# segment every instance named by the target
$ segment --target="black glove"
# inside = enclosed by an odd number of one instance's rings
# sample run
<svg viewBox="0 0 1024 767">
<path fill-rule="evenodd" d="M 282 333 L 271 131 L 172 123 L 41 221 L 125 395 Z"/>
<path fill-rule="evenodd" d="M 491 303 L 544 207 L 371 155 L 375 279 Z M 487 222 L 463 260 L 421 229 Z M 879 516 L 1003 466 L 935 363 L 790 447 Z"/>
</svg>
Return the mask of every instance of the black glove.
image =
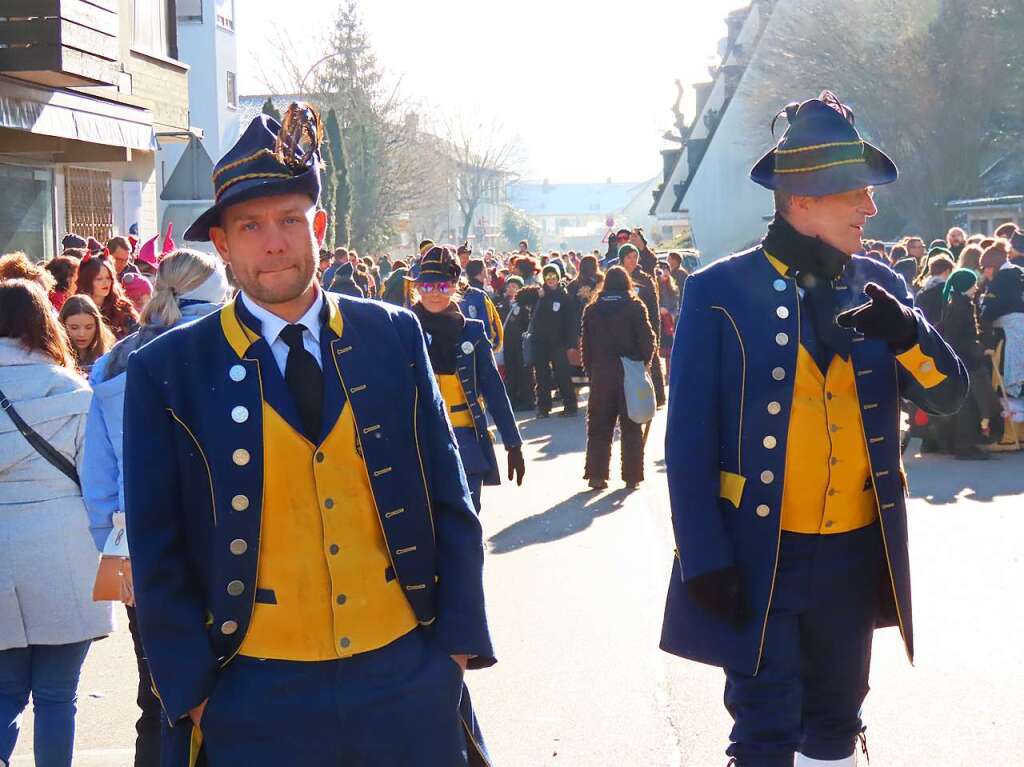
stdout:
<svg viewBox="0 0 1024 767">
<path fill-rule="evenodd" d="M 699 606 L 734 626 L 738 630 L 743 628 L 749 617 L 749 611 L 743 594 L 738 570 L 734 567 L 710 572 L 686 581 L 685 584 L 691 597 Z"/>
<path fill-rule="evenodd" d="M 868 283 L 864 289 L 869 298 L 869 302 L 841 313 L 836 318 L 836 323 L 841 327 L 854 329 L 866 337 L 886 341 L 894 352 L 901 353 L 906 351 L 917 343 L 918 327 L 916 316 L 913 310 L 899 302 L 897 298 L 876 283 Z"/>
<path fill-rule="evenodd" d="M 522 485 L 526 469 L 522 449 L 518 447 L 516 448 L 508 448 L 507 453 L 508 477 L 508 481 L 516 480 L 518 486 Z"/>
</svg>

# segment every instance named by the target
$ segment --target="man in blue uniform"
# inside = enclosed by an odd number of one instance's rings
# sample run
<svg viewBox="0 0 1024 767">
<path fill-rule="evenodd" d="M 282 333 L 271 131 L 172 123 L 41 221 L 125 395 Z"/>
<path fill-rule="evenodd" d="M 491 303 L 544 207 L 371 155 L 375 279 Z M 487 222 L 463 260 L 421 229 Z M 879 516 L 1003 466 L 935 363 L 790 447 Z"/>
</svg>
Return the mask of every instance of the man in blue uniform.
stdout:
<svg viewBox="0 0 1024 767">
<path fill-rule="evenodd" d="M 734 721 L 728 753 L 736 767 L 793 767 L 815 765 L 854 766 L 856 744 L 864 729 L 859 710 L 867 692 L 872 633 L 876 626 L 899 626 L 909 658 L 913 650 L 905 493 L 899 434 L 901 394 L 931 413 L 955 413 L 968 389 L 964 365 L 914 306 L 904 281 L 879 262 L 858 256 L 865 222 L 877 213 L 871 187 L 896 181 L 896 165 L 855 131 L 852 112 L 828 92 L 820 98 L 786 107 L 789 130 L 752 171 L 752 180 L 775 192 L 776 215 L 762 244 L 695 273 L 687 281 L 673 356 L 666 457 L 677 552 L 670 583 L 661 646 L 668 652 L 726 669 L 725 703 Z"/>
<path fill-rule="evenodd" d="M 310 106 L 292 104 L 282 126 L 268 116 L 258 116 L 214 170 L 216 202 L 186 233 L 187 240 L 212 240 L 242 292 L 218 314 L 169 332 L 130 359 L 125 408 L 126 500 L 141 635 L 168 724 L 164 767 L 195 764 L 202 752 L 211 767 L 271 765 L 433 767 L 484 763 L 463 685 L 463 671 L 495 663 L 484 609 L 481 530 L 418 323 L 411 313 L 380 303 L 326 294 L 315 282 L 316 257 L 328 223 L 319 201 L 319 118 Z"/>
</svg>

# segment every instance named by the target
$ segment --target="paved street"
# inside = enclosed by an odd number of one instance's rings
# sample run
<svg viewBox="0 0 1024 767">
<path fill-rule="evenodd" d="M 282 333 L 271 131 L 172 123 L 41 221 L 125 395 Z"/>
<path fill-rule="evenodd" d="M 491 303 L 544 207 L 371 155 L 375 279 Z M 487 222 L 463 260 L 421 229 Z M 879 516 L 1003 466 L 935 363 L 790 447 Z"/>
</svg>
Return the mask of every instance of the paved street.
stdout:
<svg viewBox="0 0 1024 767">
<path fill-rule="evenodd" d="M 660 412 L 649 441 L 648 481 L 632 494 L 615 482 L 602 494 L 587 493 L 582 479 L 583 418 L 523 422 L 529 473 L 526 486 L 484 490 L 490 618 L 500 661 L 494 669 L 470 674 L 470 683 L 496 765 L 588 767 L 721 767 L 729 722 L 721 704 L 722 672 L 663 655 L 657 648 L 663 601 L 673 548 L 661 462 L 664 414 Z M 1024 537 L 1024 456 L 998 456 L 983 464 L 907 456 L 913 497 L 910 520 L 918 662 L 910 669 L 895 629 L 877 633 L 871 693 L 866 707 L 872 762 L 877 767 L 976 767 L 1019 763 L 1024 749 L 1024 710 L 1020 705 L 1024 679 L 1020 651 L 1024 628 L 1022 541 Z M 135 665 L 125 625 L 116 636 L 95 645 L 84 672 L 79 715 L 78 767 L 124 767 L 131 764 Z M 31 719 L 29 715 L 13 765 L 31 765 Z"/>
</svg>

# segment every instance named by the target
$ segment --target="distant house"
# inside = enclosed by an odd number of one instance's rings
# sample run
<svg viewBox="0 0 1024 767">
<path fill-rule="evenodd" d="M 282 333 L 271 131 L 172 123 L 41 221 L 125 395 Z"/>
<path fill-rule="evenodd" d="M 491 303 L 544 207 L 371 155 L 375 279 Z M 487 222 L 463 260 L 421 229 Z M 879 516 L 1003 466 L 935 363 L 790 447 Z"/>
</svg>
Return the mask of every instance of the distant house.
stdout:
<svg viewBox="0 0 1024 767">
<path fill-rule="evenodd" d="M 570 183 L 559 184 L 546 181 L 526 181 L 510 184 L 508 192 L 508 203 L 511 207 L 521 210 L 537 223 L 540 230 L 541 241 L 535 245 L 540 249 L 560 249 L 589 250 L 602 247 L 610 229 L 641 227 L 648 229 L 652 221 L 647 204 L 656 179 L 640 182 Z"/>
<path fill-rule="evenodd" d="M 211 177 L 213 165 L 235 142 L 239 135 L 239 99 L 237 83 L 237 50 L 235 16 L 235 0 L 177 0 L 176 17 L 179 55 L 191 68 L 189 74 L 189 100 L 191 128 L 186 142 L 162 146 L 158 158 L 163 183 L 160 208 L 161 231 L 165 231 L 173 223 L 176 238 L 179 242 L 186 228 L 211 204 L 214 195 Z"/>
<path fill-rule="evenodd" d="M 712 81 L 695 85 L 697 98 L 695 118 L 681 146 L 663 151 L 664 171 L 661 183 L 655 191 L 651 214 L 656 218 L 656 234 L 660 240 L 669 240 L 689 229 L 695 245 L 709 261 L 720 258 L 750 245 L 763 233 L 766 219 L 774 211 L 771 193 L 749 181 L 749 170 L 771 144 L 768 131 L 752 135 L 750 126 L 766 124 L 767 116 L 752 113 L 750 101 L 756 90 L 759 57 L 763 55 L 762 40 L 780 3 L 775 0 L 756 0 L 749 6 L 732 12 L 727 16 L 728 36 L 721 43 L 722 64 L 712 69 Z"/>
</svg>

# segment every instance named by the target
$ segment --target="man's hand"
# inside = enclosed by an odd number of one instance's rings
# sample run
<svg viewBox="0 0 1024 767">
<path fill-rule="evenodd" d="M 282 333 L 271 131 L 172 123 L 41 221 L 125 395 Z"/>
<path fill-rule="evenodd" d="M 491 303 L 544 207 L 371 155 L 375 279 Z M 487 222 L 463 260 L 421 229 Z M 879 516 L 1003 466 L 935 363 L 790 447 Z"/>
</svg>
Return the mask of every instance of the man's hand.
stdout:
<svg viewBox="0 0 1024 767">
<path fill-rule="evenodd" d="M 841 327 L 854 329 L 866 337 L 886 341 L 895 352 L 900 353 L 907 351 L 917 343 L 917 321 L 913 310 L 899 302 L 897 298 L 876 283 L 867 283 L 864 290 L 870 300 L 866 303 L 841 313 L 836 318 L 836 323 Z"/>
<path fill-rule="evenodd" d="M 524 459 L 522 449 L 517 447 L 508 449 L 507 453 L 508 479 L 510 481 L 515 480 L 518 486 L 522 486 L 526 468 Z"/>
<path fill-rule="evenodd" d="M 208 699 L 206 699 L 196 707 L 190 710 L 188 715 L 196 728 L 200 728 L 201 720 L 208 702 Z"/>
<path fill-rule="evenodd" d="M 711 572 L 686 581 L 685 585 L 692 599 L 704 609 L 732 625 L 739 631 L 748 622 L 749 614 L 738 571 L 734 566 L 726 569 Z"/>
<path fill-rule="evenodd" d="M 467 669 L 468 661 L 470 657 L 468 654 L 460 654 L 458 655 L 451 655 L 452 660 L 461 668 L 464 673 Z"/>
</svg>

